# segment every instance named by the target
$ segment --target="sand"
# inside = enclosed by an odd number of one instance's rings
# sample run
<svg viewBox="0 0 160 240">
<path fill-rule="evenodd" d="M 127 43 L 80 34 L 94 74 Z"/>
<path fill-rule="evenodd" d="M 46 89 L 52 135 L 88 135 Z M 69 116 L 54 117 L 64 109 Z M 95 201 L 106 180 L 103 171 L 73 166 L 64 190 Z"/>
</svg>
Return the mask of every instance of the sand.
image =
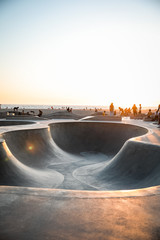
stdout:
<svg viewBox="0 0 160 240">
<path fill-rule="evenodd" d="M 14 113 L 13 109 L 0 109 L 0 119 L 5 119 L 3 118 L 9 119 L 13 119 L 36 120 L 55 119 L 73 119 L 77 120 L 90 116 L 92 116 L 92 120 L 107 120 L 105 115 L 104 117 L 103 115 L 103 111 L 105 111 L 107 116 L 111 115 L 110 114 L 108 109 L 98 109 L 97 113 L 96 111 L 95 113 L 95 109 L 72 109 L 72 112 L 69 112 L 65 109 L 50 109 L 52 108 L 45 109 L 41 109 L 42 113 L 43 112 L 41 117 L 36 116 L 39 114 L 39 109 L 24 109 L 19 108 L 18 111 L 14 117 L 12 114 L 13 113 Z M 142 113 L 147 115 L 148 109 L 142 109 Z M 116 111 L 118 118 L 120 116 L 120 112 L 118 108 Z M 24 111 L 24 115 L 22 115 L 22 111 Z M 7 115 L 7 112 L 9 113 L 11 114 Z M 20 114 L 17 113 L 19 112 Z"/>
<path fill-rule="evenodd" d="M 73 109 L 72 112 L 69 112 L 65 109 L 41 109 L 42 113 L 43 112 L 41 117 L 39 119 L 49 118 L 50 119 L 55 118 L 59 118 L 59 119 L 63 118 L 78 119 L 95 114 L 95 110 L 94 109 L 90 110 L 80 109 Z M 36 117 L 37 117 L 38 113 L 39 113 L 39 109 L 23 109 L 19 109 L 18 112 L 22 113 L 23 110 L 24 110 L 24 115 L 20 114 L 21 115 L 16 114 L 16 116 L 12 116 L 13 109 L 1 109 L 0 112 L 0 118 L 19 118 L 17 119 L 23 118 L 32 119 Z M 10 116 L 6 115 L 7 111 L 9 113 L 10 111 Z M 103 111 L 101 109 L 101 113 L 98 114 L 101 114 L 101 116 Z M 27 111 L 30 114 L 28 115 L 27 116 Z"/>
</svg>

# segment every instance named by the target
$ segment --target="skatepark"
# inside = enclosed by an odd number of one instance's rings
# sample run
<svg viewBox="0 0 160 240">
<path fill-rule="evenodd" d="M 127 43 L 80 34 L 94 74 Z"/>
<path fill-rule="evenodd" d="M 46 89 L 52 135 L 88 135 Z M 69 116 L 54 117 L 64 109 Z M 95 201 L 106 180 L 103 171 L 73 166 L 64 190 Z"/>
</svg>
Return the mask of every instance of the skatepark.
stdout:
<svg viewBox="0 0 160 240">
<path fill-rule="evenodd" d="M 0 201 L 1 208 L 0 215 L 0 239 L 110 239 L 160 239 L 160 187 L 160 131 L 156 124 L 142 121 L 124 118 L 121 122 L 117 121 L 51 120 L 38 121 L 6 120 L 0 121 Z"/>
</svg>

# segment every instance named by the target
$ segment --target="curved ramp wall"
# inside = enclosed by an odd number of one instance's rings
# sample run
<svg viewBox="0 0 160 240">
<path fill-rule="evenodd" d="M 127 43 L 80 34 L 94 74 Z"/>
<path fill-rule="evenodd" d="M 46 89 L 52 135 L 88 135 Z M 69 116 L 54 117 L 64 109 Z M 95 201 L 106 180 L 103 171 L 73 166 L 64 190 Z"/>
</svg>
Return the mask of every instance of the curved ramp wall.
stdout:
<svg viewBox="0 0 160 240">
<path fill-rule="evenodd" d="M 92 187 L 99 190 L 114 190 L 139 188 L 160 185 L 159 169 L 160 171 L 160 146 L 145 143 L 136 141 L 131 138 L 146 134 L 149 131 L 145 128 L 134 125 L 119 123 L 73 122 L 63 122 L 59 123 L 53 123 L 45 128 L 22 130 L 6 132 L 2 135 L 5 141 L 1 145 L 0 153 L 1 179 L 1 184 L 5 183 L 11 185 L 17 185 L 45 187 L 53 187 L 58 188 L 63 181 L 67 179 L 68 183 L 61 186 L 66 186 L 69 190 L 69 184 L 74 181 L 79 181 L 79 184 L 84 184 L 86 188 L 83 190 L 88 190 Z M 83 152 L 92 153 L 89 160 L 82 155 Z M 104 155 L 105 159 L 101 161 L 98 154 L 95 153 L 100 153 Z M 66 169 L 70 170 L 70 175 L 66 173 Z"/>
<path fill-rule="evenodd" d="M 63 181 L 64 180 L 63 175 L 53 170 L 40 170 L 33 168 L 27 166 L 23 164 L 13 156 L 13 155 L 8 148 L 5 141 L 1 141 L 0 144 L 0 185 L 19 186 L 34 187 L 38 187 L 47 188 L 45 187 L 55 188 L 59 186 Z"/>
<path fill-rule="evenodd" d="M 44 168 L 50 164 L 66 162 L 68 160 L 68 156 L 65 155 L 61 149 L 59 149 L 53 141 L 52 137 L 51 136 L 49 128 L 47 127 L 48 128 L 32 129 L 22 130 L 7 132 L 3 134 L 3 136 L 5 140 L 8 147 L 12 153 L 19 161 L 28 166 L 39 168 Z"/>
<path fill-rule="evenodd" d="M 89 166 L 88 168 L 82 167 L 74 171 L 74 176 L 81 181 L 91 185 L 101 190 L 123 190 L 145 188 L 153 186 L 160 185 L 160 146 L 150 144 L 136 141 L 128 140 L 121 149 L 115 157 L 105 164 L 101 163 L 96 165 Z"/>
<path fill-rule="evenodd" d="M 55 157 L 47 127 L 43 129 L 19 130 L 17 131 L 7 132 L 4 134 L 4 138 L 8 147 L 14 156 L 20 161 L 28 166 L 40 168 L 45 166 L 47 161 L 48 163 L 50 159 Z"/>
<path fill-rule="evenodd" d="M 134 137 L 146 134 L 149 131 L 145 128 L 133 125 L 117 123 L 104 123 L 98 122 L 100 123 L 90 122 L 68 122 L 64 123 L 60 123 L 50 124 L 51 134 L 53 139 L 58 146 L 65 151 L 74 154 L 79 154 L 82 152 L 86 152 L 91 151 L 100 152 L 105 154 L 114 155 L 118 152 L 126 141 L 131 138 Z"/>
</svg>

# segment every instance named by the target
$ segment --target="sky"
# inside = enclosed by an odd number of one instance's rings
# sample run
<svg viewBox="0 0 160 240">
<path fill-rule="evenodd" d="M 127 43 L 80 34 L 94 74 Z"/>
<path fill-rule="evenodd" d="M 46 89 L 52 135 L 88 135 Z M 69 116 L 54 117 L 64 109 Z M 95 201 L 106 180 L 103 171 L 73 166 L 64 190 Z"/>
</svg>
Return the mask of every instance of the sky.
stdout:
<svg viewBox="0 0 160 240">
<path fill-rule="evenodd" d="M 116 106 L 127 107 L 140 103 L 144 106 L 158 106 L 160 103 L 160 0 L 47 0 L 0 0 L 0 104 L 40 104 L 63 105 L 109 105 L 112 101 Z"/>
</svg>

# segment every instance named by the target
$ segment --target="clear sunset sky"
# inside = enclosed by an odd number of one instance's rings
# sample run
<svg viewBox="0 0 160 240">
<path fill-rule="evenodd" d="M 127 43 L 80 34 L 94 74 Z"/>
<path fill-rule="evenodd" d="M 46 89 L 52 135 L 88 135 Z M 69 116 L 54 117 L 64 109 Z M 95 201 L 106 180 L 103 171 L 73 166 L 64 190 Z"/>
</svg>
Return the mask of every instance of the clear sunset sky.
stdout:
<svg viewBox="0 0 160 240">
<path fill-rule="evenodd" d="M 112 102 L 118 106 L 129 106 L 140 103 L 144 106 L 157 106 L 160 102 L 160 0 L 154 0 L 54 0 L 0 0 L 0 104 L 33 104 L 96 105 L 108 105 Z"/>
</svg>

